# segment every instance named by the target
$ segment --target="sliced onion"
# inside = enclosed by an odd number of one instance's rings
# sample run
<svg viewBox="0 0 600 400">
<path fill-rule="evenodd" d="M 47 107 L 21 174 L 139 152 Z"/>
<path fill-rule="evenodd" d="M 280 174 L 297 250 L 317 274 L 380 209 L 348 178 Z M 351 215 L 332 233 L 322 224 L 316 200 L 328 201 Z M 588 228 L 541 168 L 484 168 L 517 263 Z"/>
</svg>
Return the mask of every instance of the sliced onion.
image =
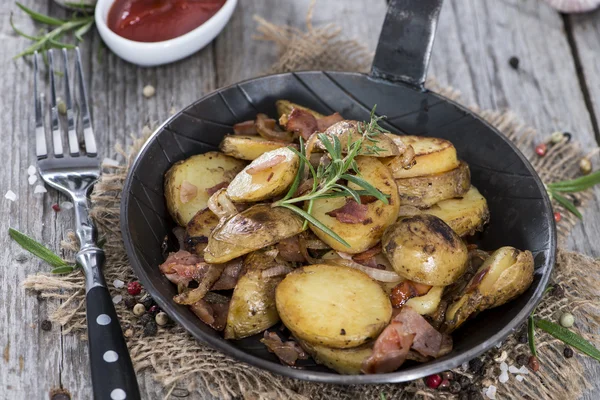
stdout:
<svg viewBox="0 0 600 400">
<path fill-rule="evenodd" d="M 172 232 L 178 241 L 179 249 L 183 250 L 184 249 L 184 245 L 185 229 L 182 227 L 178 226 L 178 227 L 173 228 Z"/>
<path fill-rule="evenodd" d="M 306 239 L 305 241 L 305 245 L 307 249 L 319 250 L 323 250 L 330 249 L 330 246 L 318 239 Z"/>
<path fill-rule="evenodd" d="M 221 219 L 234 215 L 238 213 L 238 211 L 233 203 L 229 198 L 226 193 L 226 189 L 220 189 L 211 196 L 208 201 L 208 208 L 216 215 Z"/>
<path fill-rule="evenodd" d="M 422 214 L 422 211 L 416 207 L 409 205 L 401 205 L 399 209 L 399 214 L 397 214 L 401 217 L 407 216 L 409 217 L 417 215 Z"/>
<path fill-rule="evenodd" d="M 306 260 L 308 262 L 311 264 L 319 264 L 321 260 L 314 258 L 309 254 L 307 244 L 306 245 L 307 240 L 302 236 L 304 235 L 300 235 L 298 239 L 298 240 L 300 251 L 302 255 Z"/>
<path fill-rule="evenodd" d="M 330 258 L 319 260 L 315 263 L 332 263 L 338 265 L 345 266 L 359 270 L 365 273 L 375 280 L 382 282 L 392 283 L 401 281 L 404 279 L 395 272 L 387 270 L 382 270 L 365 266 L 353 261 L 351 255 L 341 252 L 337 252 L 341 258 Z"/>
<path fill-rule="evenodd" d="M 285 264 L 280 264 L 270 268 L 266 269 L 261 272 L 261 277 L 264 278 L 268 278 L 280 276 L 285 275 L 293 271 L 293 268 Z"/>
</svg>

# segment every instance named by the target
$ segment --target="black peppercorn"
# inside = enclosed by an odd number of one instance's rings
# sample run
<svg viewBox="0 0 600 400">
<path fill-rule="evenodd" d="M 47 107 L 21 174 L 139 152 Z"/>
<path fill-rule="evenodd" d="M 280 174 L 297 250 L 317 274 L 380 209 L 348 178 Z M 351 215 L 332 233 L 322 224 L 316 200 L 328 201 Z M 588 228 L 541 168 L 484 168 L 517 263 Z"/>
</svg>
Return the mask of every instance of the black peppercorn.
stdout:
<svg viewBox="0 0 600 400">
<path fill-rule="evenodd" d="M 140 323 L 145 326 L 146 324 L 150 322 L 154 322 L 154 317 L 151 315 L 147 313 L 140 317 Z"/>
<path fill-rule="evenodd" d="M 519 354 L 516 358 L 516 362 L 519 366 L 523 366 L 528 364 L 529 357 L 525 354 Z"/>
<path fill-rule="evenodd" d="M 469 369 L 472 373 L 477 374 L 481 373 L 481 372 L 483 368 L 483 363 L 479 358 L 475 358 L 469 361 Z"/>
<path fill-rule="evenodd" d="M 144 325 L 143 335 L 146 336 L 155 336 L 158 330 L 157 324 L 153 321 L 151 321 Z"/>
<path fill-rule="evenodd" d="M 482 394 L 478 391 L 471 391 L 467 394 L 469 395 L 468 399 L 471 400 L 482 400 L 483 398 Z"/>
<path fill-rule="evenodd" d="M 519 63 L 520 61 L 518 57 L 514 56 L 512 56 L 509 60 L 509 65 L 515 70 L 519 68 Z"/>
<path fill-rule="evenodd" d="M 576 207 L 577 207 L 581 206 L 581 202 L 577 196 L 573 195 L 569 195 L 570 200 L 571 200 Z"/>
<path fill-rule="evenodd" d="M 133 308 L 137 303 L 136 299 L 132 296 L 125 296 L 124 299 L 124 303 L 128 309 L 133 309 Z"/>
<path fill-rule="evenodd" d="M 462 389 L 465 390 L 468 388 L 471 383 L 471 381 L 467 376 L 461 375 L 458 379 L 458 381 Z"/>
<path fill-rule="evenodd" d="M 468 392 L 479 392 L 480 390 L 480 389 L 477 385 L 473 384 L 472 384 L 467 388 Z"/>
<path fill-rule="evenodd" d="M 469 398 L 469 396 L 467 392 L 461 392 L 459 395 L 458 400 L 468 400 Z"/>
<path fill-rule="evenodd" d="M 524 344 L 528 342 L 528 336 L 526 332 L 523 332 L 519 334 L 518 338 L 518 342 L 522 344 Z"/>
<path fill-rule="evenodd" d="M 459 382 L 457 381 L 451 381 L 449 389 L 450 393 L 454 394 L 458 394 L 461 390 L 461 386 Z"/>
<path fill-rule="evenodd" d="M 154 304 L 154 300 L 150 297 L 149 296 L 139 301 L 145 306 L 146 310 L 150 310 L 150 309 Z"/>
<path fill-rule="evenodd" d="M 569 358 L 573 357 L 574 353 L 572 349 L 569 347 L 565 347 L 563 354 L 565 358 Z"/>
<path fill-rule="evenodd" d="M 551 292 L 552 295 L 556 297 L 560 298 L 564 297 L 564 289 L 560 284 L 556 284 L 558 285 L 555 285 Z"/>
<path fill-rule="evenodd" d="M 43 320 L 41 324 L 41 329 L 45 331 L 50 331 L 52 328 L 52 323 L 48 320 Z"/>
</svg>

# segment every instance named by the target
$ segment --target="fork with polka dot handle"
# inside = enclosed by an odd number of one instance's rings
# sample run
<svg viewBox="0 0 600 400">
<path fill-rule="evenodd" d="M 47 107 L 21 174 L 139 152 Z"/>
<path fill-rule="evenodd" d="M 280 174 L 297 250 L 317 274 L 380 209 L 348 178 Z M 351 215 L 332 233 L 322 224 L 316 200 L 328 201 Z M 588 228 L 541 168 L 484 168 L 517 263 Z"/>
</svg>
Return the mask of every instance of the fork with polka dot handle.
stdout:
<svg viewBox="0 0 600 400">
<path fill-rule="evenodd" d="M 93 131 L 79 49 L 75 48 L 75 65 L 76 91 L 78 117 L 75 116 L 70 86 L 68 53 L 66 49 L 62 49 L 65 108 L 60 110 L 61 119 L 57 102 L 53 49 L 47 52 L 50 87 L 50 129 L 48 133 L 53 151 L 49 152 L 46 139 L 47 133 L 44 112 L 46 107 L 43 93 L 38 92 L 38 69 L 39 55 L 35 52 L 34 61 L 35 133 L 37 164 L 40 175 L 47 184 L 70 197 L 74 205 L 76 231 L 81 247 L 75 258 L 86 276 L 86 311 L 93 393 L 96 400 L 140 400 L 140 395 L 135 373 L 114 306 L 101 270 L 105 260 L 104 252 L 97 244 L 97 230 L 89 214 L 88 196 L 100 175 L 100 163 Z M 62 146 L 66 133 L 67 147 Z M 81 135 L 83 147 L 78 142 Z"/>
</svg>

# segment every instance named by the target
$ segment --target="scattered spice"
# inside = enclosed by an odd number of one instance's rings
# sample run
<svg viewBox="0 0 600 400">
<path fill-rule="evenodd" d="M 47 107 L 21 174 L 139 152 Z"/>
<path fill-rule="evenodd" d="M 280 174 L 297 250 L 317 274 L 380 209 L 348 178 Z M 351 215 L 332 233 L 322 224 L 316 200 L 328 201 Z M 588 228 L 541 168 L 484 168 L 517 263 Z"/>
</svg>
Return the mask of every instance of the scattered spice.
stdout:
<svg viewBox="0 0 600 400">
<path fill-rule="evenodd" d="M 156 91 L 153 85 L 146 85 L 143 89 L 143 94 L 146 98 L 150 98 L 154 96 Z"/>
<path fill-rule="evenodd" d="M 569 328 L 573 326 L 575 321 L 574 316 L 570 313 L 567 312 L 562 314 L 559 321 L 561 326 L 566 327 L 564 328 Z"/>
<path fill-rule="evenodd" d="M 471 380 L 466 376 L 465 375 L 461 375 L 458 379 L 458 382 L 463 390 L 466 390 L 469 386 L 471 384 Z"/>
<path fill-rule="evenodd" d="M 159 326 L 164 326 L 169 322 L 169 318 L 167 314 L 163 312 L 159 312 L 157 315 L 156 314 L 155 321 L 158 325 Z"/>
<path fill-rule="evenodd" d="M 459 395 L 458 400 L 469 400 L 469 396 L 468 392 L 461 392 Z"/>
<path fill-rule="evenodd" d="M 37 171 L 38 170 L 34 167 L 36 166 L 30 165 L 27 170 L 28 175 L 35 175 Z"/>
<path fill-rule="evenodd" d="M 39 184 L 35 186 L 34 193 L 35 194 L 46 193 L 47 191 L 43 185 Z"/>
<path fill-rule="evenodd" d="M 524 366 L 528 364 L 528 356 L 525 354 L 519 354 L 516 358 L 515 362 L 516 360 L 517 365 L 522 366 Z"/>
<path fill-rule="evenodd" d="M 139 303 L 138 303 L 133 307 L 133 311 L 134 315 L 139 316 L 141 316 L 145 314 L 146 310 L 145 306 L 143 304 Z"/>
<path fill-rule="evenodd" d="M 582 174 L 587 175 L 592 171 L 592 166 L 591 162 L 587 157 L 586 159 L 585 157 L 581 159 L 579 163 L 579 167 Z"/>
<path fill-rule="evenodd" d="M 64 201 L 60 203 L 60 205 L 61 209 L 68 210 L 72 209 L 74 206 L 72 202 L 68 201 Z"/>
<path fill-rule="evenodd" d="M 61 210 L 59 205 L 56 203 L 51 206 L 54 211 L 56 212 L 60 212 L 60 210 Z"/>
<path fill-rule="evenodd" d="M 502 351 L 501 355 L 497 358 L 494 359 L 494 361 L 498 363 L 502 363 L 507 359 L 508 355 L 506 351 Z"/>
<path fill-rule="evenodd" d="M 527 333 L 524 331 L 520 333 L 517 340 L 518 340 L 519 343 L 524 344 L 528 342 L 528 340 Z"/>
<path fill-rule="evenodd" d="M 128 282 L 127 289 L 128 293 L 132 296 L 140 295 L 142 288 L 141 284 L 137 281 L 133 281 L 129 283 Z"/>
<path fill-rule="evenodd" d="M 547 151 L 547 146 L 545 143 L 541 143 L 535 147 L 535 151 L 538 156 L 542 157 L 546 155 Z"/>
<path fill-rule="evenodd" d="M 475 358 L 469 361 L 469 370 L 474 374 L 478 374 L 482 372 L 483 367 L 483 363 L 479 358 Z"/>
<path fill-rule="evenodd" d="M 442 373 L 442 377 L 443 379 L 452 380 L 454 379 L 454 373 L 453 375 L 452 371 L 445 371 Z"/>
<path fill-rule="evenodd" d="M 143 334 L 145 336 L 155 336 L 158 330 L 157 323 L 156 325 L 155 321 L 151 321 L 147 323 L 146 323 L 144 327 Z"/>
<path fill-rule="evenodd" d="M 130 296 L 124 296 L 124 302 L 125 306 L 129 309 L 133 309 L 137 303 L 136 299 L 134 297 Z"/>
<path fill-rule="evenodd" d="M 435 374 L 427 377 L 425 381 L 426 384 L 429 388 L 436 389 L 439 387 L 442 382 L 442 378 L 439 374 Z"/>
<path fill-rule="evenodd" d="M 568 358 L 572 358 L 574 354 L 573 350 L 569 347 L 565 347 L 563 353 L 564 357 L 568 359 Z"/>
<path fill-rule="evenodd" d="M 554 286 L 551 292 L 551 295 L 556 297 L 560 298 L 564 297 L 564 288 L 559 284 L 558 284 Z"/>
<path fill-rule="evenodd" d="M 144 297 L 140 302 L 143 304 L 146 309 L 150 309 L 154 303 L 153 299 L 148 295 L 149 296 Z"/>
<path fill-rule="evenodd" d="M 62 99 L 58 99 L 57 106 L 58 113 L 62 115 L 66 115 L 67 113 L 67 108 L 66 104 Z"/>
<path fill-rule="evenodd" d="M 122 280 L 116 279 L 113 282 L 113 286 L 118 289 L 124 287 L 124 282 Z"/>
<path fill-rule="evenodd" d="M 517 70 L 519 67 L 519 65 L 520 61 L 518 57 L 514 56 L 511 56 L 509 60 L 509 64 L 513 69 Z"/>
<path fill-rule="evenodd" d="M 114 304 L 118 304 L 122 301 L 123 297 L 122 295 L 118 295 L 114 296 L 112 300 Z"/>
<path fill-rule="evenodd" d="M 17 197 L 15 193 L 11 190 L 8 190 L 6 194 L 5 193 L 5 198 L 9 200 L 10 201 L 16 201 Z"/>
<path fill-rule="evenodd" d="M 560 222 L 562 218 L 561 213 L 557 211 L 558 212 L 554 212 L 554 219 L 556 223 Z"/>
<path fill-rule="evenodd" d="M 157 305 L 153 305 L 148 311 L 150 315 L 156 315 L 160 310 Z"/>
<path fill-rule="evenodd" d="M 449 389 L 450 385 L 450 381 L 446 379 L 442 379 L 442 380 L 438 387 L 439 390 L 445 390 Z"/>
<path fill-rule="evenodd" d="M 551 141 L 553 144 L 557 144 L 561 142 L 563 140 L 564 136 L 563 132 L 560 131 L 556 131 L 552 133 L 551 137 Z"/>
<path fill-rule="evenodd" d="M 486 390 L 485 395 L 490 399 L 495 399 L 496 397 L 496 393 L 497 389 L 494 385 L 490 385 Z"/>
<path fill-rule="evenodd" d="M 142 325 L 145 325 L 150 322 L 154 322 L 154 318 L 149 314 L 146 313 L 141 316 L 139 320 Z"/>
<path fill-rule="evenodd" d="M 29 185 L 31 185 L 35 184 L 37 180 L 37 176 L 35 175 L 31 175 L 28 177 L 28 181 Z"/>
<path fill-rule="evenodd" d="M 132 337 L 134 333 L 133 329 L 129 328 L 125 330 L 124 335 L 127 339 L 128 338 Z"/>
<path fill-rule="evenodd" d="M 461 390 L 461 386 L 459 382 L 455 381 L 451 381 L 450 384 L 449 388 L 449 392 L 453 394 L 458 394 Z"/>
<path fill-rule="evenodd" d="M 43 320 L 40 326 L 41 326 L 41 329 L 45 331 L 49 331 L 52 329 L 52 325 L 51 321 L 47 320 Z"/>
<path fill-rule="evenodd" d="M 529 367 L 533 372 L 537 372 L 539 369 L 539 362 L 536 356 L 532 356 L 529 358 L 528 365 Z"/>
</svg>

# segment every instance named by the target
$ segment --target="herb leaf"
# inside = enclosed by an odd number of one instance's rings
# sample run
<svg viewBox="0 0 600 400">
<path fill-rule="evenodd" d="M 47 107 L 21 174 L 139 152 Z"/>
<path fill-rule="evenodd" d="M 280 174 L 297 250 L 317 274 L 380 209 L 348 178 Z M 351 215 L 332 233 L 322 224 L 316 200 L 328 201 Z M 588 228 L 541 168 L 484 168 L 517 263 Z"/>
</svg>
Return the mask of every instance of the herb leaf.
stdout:
<svg viewBox="0 0 600 400">
<path fill-rule="evenodd" d="M 64 266 L 51 269 L 51 273 L 56 274 L 65 274 L 70 273 L 74 271 L 74 267 L 70 265 L 68 265 Z"/>
<path fill-rule="evenodd" d="M 309 222 L 339 242 L 343 244 L 347 247 L 352 247 L 348 243 L 333 231 L 326 226 L 310 214 L 298 207 L 290 204 L 282 204 L 281 207 L 285 207 L 295 212 L 304 218 Z"/>
<path fill-rule="evenodd" d="M 9 228 L 9 235 L 14 240 L 24 249 L 56 268 L 67 267 L 73 268 L 63 260 L 63 259 L 41 244 L 32 238 L 12 228 Z"/>
<path fill-rule="evenodd" d="M 552 322 L 542 319 L 536 319 L 535 322 L 536 326 L 558 339 L 587 355 L 599 361 L 600 361 L 600 351 L 589 342 L 579 335 L 570 330 Z"/>
<path fill-rule="evenodd" d="M 65 21 L 48 16 L 34 11 L 25 6 L 19 2 L 16 2 L 16 5 L 32 18 L 36 21 L 49 25 L 54 25 L 59 26 L 65 23 Z"/>
<path fill-rule="evenodd" d="M 548 184 L 547 183 L 547 187 L 553 191 L 564 192 L 575 192 L 582 191 L 596 185 L 600 183 L 600 170 L 592 173 L 588 175 L 584 176 L 571 180 L 556 182 Z"/>
<path fill-rule="evenodd" d="M 563 206 L 569 211 L 575 215 L 580 219 L 584 218 L 580 212 L 573 203 L 567 198 L 559 194 L 553 190 L 551 188 L 550 193 L 551 197 L 557 201 L 557 202 Z"/>
<path fill-rule="evenodd" d="M 361 187 L 371 195 L 382 201 L 385 205 L 389 204 L 387 196 L 380 191 L 365 180 L 354 175 L 344 174 L 340 179 L 345 179 Z"/>
<path fill-rule="evenodd" d="M 532 354 L 532 355 L 537 357 L 537 354 L 535 342 L 535 323 L 534 319 L 533 314 L 529 316 L 528 321 L 528 342 L 530 350 Z"/>
</svg>

